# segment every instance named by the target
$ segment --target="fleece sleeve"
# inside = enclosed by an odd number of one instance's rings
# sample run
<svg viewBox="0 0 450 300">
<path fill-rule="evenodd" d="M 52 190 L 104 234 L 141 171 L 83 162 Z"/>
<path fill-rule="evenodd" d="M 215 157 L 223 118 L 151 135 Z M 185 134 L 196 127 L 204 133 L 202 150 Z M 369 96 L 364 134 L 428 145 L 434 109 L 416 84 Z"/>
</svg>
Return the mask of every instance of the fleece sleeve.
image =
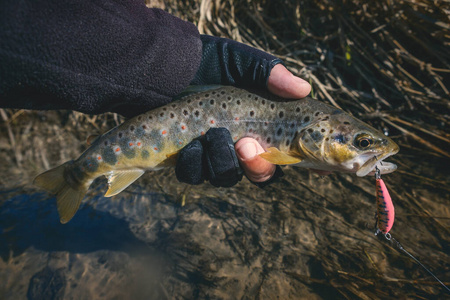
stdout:
<svg viewBox="0 0 450 300">
<path fill-rule="evenodd" d="M 1 0 L 0 23 L 0 107 L 35 109 L 69 109 L 88 113 L 117 112 L 128 117 L 165 104 L 189 84 L 200 65 L 202 46 L 198 31 L 193 24 L 181 20 L 159 9 L 150 9 L 145 6 L 143 1 L 133 0 Z"/>
</svg>

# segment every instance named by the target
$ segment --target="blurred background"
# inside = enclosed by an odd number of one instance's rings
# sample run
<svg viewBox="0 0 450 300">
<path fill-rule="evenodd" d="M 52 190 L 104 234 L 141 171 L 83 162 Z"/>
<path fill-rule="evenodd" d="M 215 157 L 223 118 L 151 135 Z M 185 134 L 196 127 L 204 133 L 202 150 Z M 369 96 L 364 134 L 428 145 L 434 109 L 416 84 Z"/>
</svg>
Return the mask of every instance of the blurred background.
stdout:
<svg viewBox="0 0 450 300">
<path fill-rule="evenodd" d="M 449 295 L 429 274 L 385 239 L 374 235 L 375 181 L 373 177 L 361 178 L 346 173 L 322 177 L 303 169 L 284 167 L 285 176 L 277 183 L 262 190 L 244 180 L 233 188 L 215 188 L 208 184 L 192 187 L 177 182 L 172 170 L 148 173 L 121 194 L 112 198 L 103 198 L 107 183 L 103 179 L 95 181 L 76 216 L 68 224 L 60 225 L 54 198 L 33 187 L 30 183 L 38 173 L 77 157 L 87 147 L 86 138 L 90 135 L 104 132 L 122 122 L 122 118 L 113 114 L 93 116 L 67 111 L 33 111 L 0 109 L 0 154 L 2 175 L 0 179 L 0 299 L 236 299 L 388 299 L 392 298 L 441 299 Z M 388 160 L 398 164 L 398 172 L 382 176 L 390 191 L 396 210 L 396 219 L 391 234 L 445 283 L 450 286 L 450 108 L 449 86 L 450 70 L 450 4 L 449 0 L 371 1 L 278 1 L 271 0 L 175 1 L 147 1 L 148 7 L 158 7 L 197 25 L 201 33 L 231 38 L 279 56 L 293 73 L 309 81 L 313 87 L 312 97 L 339 107 L 384 132 L 400 144 L 401 152 Z"/>
</svg>

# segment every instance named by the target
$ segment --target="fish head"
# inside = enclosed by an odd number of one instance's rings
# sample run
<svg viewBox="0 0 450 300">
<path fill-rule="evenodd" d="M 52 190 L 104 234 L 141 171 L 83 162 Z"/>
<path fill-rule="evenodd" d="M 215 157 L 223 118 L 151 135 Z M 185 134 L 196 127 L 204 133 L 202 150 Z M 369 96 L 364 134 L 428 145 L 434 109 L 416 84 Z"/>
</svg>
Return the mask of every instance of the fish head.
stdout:
<svg viewBox="0 0 450 300">
<path fill-rule="evenodd" d="M 396 165 L 388 162 L 384 162 L 384 159 L 395 154 L 399 151 L 399 146 L 391 139 L 378 130 L 363 122 L 339 110 L 336 110 L 328 114 L 324 114 L 319 117 L 307 127 L 302 130 L 296 143 L 300 153 L 299 155 L 310 161 L 311 168 L 322 170 L 331 171 L 348 172 L 355 173 L 359 176 L 374 175 L 376 166 L 382 174 L 391 173 L 397 169 Z"/>
</svg>

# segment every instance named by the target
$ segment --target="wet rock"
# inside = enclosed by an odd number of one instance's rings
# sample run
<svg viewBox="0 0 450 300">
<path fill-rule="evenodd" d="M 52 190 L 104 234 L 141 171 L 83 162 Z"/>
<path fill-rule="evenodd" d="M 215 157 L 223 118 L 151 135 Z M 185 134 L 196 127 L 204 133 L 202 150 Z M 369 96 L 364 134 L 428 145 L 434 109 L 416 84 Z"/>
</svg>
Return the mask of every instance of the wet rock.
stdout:
<svg viewBox="0 0 450 300">
<path fill-rule="evenodd" d="M 54 300 L 63 299 L 66 283 L 66 279 L 62 268 L 54 270 L 46 266 L 43 270 L 37 273 L 31 278 L 30 283 L 28 288 L 27 297 L 30 300 L 38 300 L 42 299 L 49 300 Z"/>
</svg>

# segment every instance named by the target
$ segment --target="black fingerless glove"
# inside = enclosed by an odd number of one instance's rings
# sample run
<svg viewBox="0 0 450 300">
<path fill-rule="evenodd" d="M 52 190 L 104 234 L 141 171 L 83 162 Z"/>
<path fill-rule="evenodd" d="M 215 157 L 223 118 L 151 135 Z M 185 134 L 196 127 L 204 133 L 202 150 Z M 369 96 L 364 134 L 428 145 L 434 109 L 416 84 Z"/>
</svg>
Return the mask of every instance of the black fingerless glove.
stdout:
<svg viewBox="0 0 450 300">
<path fill-rule="evenodd" d="M 213 185 L 217 187 L 231 187 L 241 180 L 243 175 L 243 171 L 240 167 L 231 136 L 228 130 L 224 128 L 211 128 L 205 135 L 193 141 L 181 150 L 177 158 L 176 175 L 179 181 L 195 185 L 200 184 L 207 180 Z"/>
<path fill-rule="evenodd" d="M 191 83 L 193 85 L 208 85 L 215 84 L 230 85 L 251 88 L 259 88 L 266 89 L 269 76 L 271 71 L 274 66 L 282 62 L 279 58 L 254 48 L 232 40 L 205 35 L 201 35 L 201 39 L 203 46 L 201 63 L 195 76 Z"/>
<path fill-rule="evenodd" d="M 197 185 L 203 183 L 206 179 L 213 185 L 217 187 L 230 187 L 235 185 L 242 179 L 243 171 L 239 164 L 232 139 L 228 130 L 224 128 L 211 128 L 205 135 L 193 141 L 183 148 L 178 155 L 176 167 L 176 175 L 178 180 L 190 184 Z M 276 181 L 285 174 L 278 165 L 274 174 L 269 180 L 260 183 L 252 182 L 258 187 L 263 188 Z"/>
</svg>

